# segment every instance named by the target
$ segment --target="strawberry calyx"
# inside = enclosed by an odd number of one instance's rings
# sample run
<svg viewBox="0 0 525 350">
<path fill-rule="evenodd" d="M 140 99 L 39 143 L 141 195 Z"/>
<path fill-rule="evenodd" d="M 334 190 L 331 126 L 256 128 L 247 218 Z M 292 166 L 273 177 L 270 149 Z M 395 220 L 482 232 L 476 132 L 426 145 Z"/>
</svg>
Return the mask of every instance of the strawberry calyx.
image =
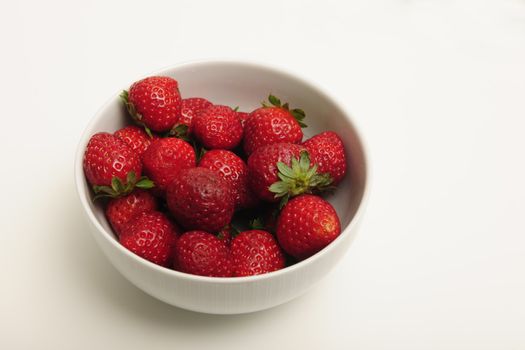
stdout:
<svg viewBox="0 0 525 350">
<path fill-rule="evenodd" d="M 269 105 L 266 101 L 261 102 L 262 106 L 266 108 L 275 107 L 284 109 L 290 112 L 293 117 L 295 118 L 299 125 L 303 128 L 307 127 L 307 126 L 303 121 L 305 117 L 305 114 L 304 110 L 300 109 L 301 108 L 290 109 L 288 102 L 281 104 L 281 100 L 275 96 L 274 95 L 270 94 L 268 98 Z"/>
<path fill-rule="evenodd" d="M 175 137 L 183 140 L 189 142 L 191 141 L 189 134 L 189 129 L 188 125 L 180 123 L 181 124 L 177 123 L 167 132 L 165 136 L 168 137 Z"/>
<path fill-rule="evenodd" d="M 317 173 L 318 168 L 317 164 L 311 165 L 310 158 L 307 151 L 301 151 L 299 159 L 295 158 L 291 158 L 291 167 L 281 162 L 277 162 L 278 176 L 280 180 L 274 183 L 269 187 L 269 191 L 275 194 L 275 198 L 281 198 L 280 205 L 280 209 L 284 206 L 290 198 L 306 193 L 318 193 L 328 191 L 333 189 L 333 180 L 329 173 Z"/>
<path fill-rule="evenodd" d="M 225 233 L 224 235 L 224 230 L 228 230 L 229 233 L 231 238 L 235 238 L 241 231 L 236 227 L 232 224 L 231 223 L 227 225 L 222 229 L 222 230 L 217 233 L 217 238 L 220 240 L 225 240 L 226 238 Z"/>
<path fill-rule="evenodd" d="M 207 151 L 197 140 L 190 135 L 188 126 L 184 124 L 177 123 L 163 136 L 168 137 L 173 137 L 178 138 L 191 144 L 194 149 L 196 155 L 196 159 L 198 162 Z"/>
<path fill-rule="evenodd" d="M 150 138 L 153 138 L 153 135 L 151 131 L 142 121 L 143 116 L 139 113 L 138 113 L 134 105 L 134 104 L 129 101 L 129 93 L 127 90 L 123 90 L 121 94 L 119 96 L 124 104 L 129 114 L 132 118 L 136 124 L 144 128 L 145 131 Z"/>
<path fill-rule="evenodd" d="M 150 189 L 154 187 L 154 182 L 145 176 L 143 176 L 138 179 L 137 180 L 135 172 L 132 171 L 127 174 L 126 181 L 125 185 L 119 177 L 113 177 L 111 181 L 111 186 L 104 186 L 94 185 L 93 190 L 95 194 L 93 201 L 97 200 L 97 199 L 106 197 L 111 198 L 116 198 L 125 196 L 131 193 L 135 188 L 146 189 Z"/>
<path fill-rule="evenodd" d="M 262 218 L 258 217 L 257 217 L 252 220 L 250 220 L 249 225 L 250 229 L 255 230 L 265 230 L 266 227 Z"/>
</svg>

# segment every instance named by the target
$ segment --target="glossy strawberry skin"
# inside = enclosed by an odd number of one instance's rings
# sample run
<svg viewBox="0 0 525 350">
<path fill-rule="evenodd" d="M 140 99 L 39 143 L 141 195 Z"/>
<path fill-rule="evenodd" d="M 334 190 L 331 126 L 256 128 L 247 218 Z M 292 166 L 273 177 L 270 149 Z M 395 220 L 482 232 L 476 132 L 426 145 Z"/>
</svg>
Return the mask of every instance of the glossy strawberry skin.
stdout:
<svg viewBox="0 0 525 350">
<path fill-rule="evenodd" d="M 212 103 L 206 99 L 197 97 L 182 99 L 181 112 L 178 121 L 179 124 L 183 124 L 189 127 L 190 131 L 191 130 L 193 118 L 203 110 L 212 105 Z"/>
<path fill-rule="evenodd" d="M 312 162 L 318 165 L 318 172 L 323 173 L 329 173 L 333 180 L 333 184 L 336 185 L 343 179 L 346 173 L 346 160 L 344 146 L 342 141 L 336 133 L 332 131 L 326 131 L 314 136 L 303 143 L 310 155 Z"/>
<path fill-rule="evenodd" d="M 111 199 L 108 203 L 105 212 L 107 218 L 117 235 L 119 235 L 125 227 L 134 217 L 143 212 L 149 212 L 157 209 L 156 199 L 147 191 L 137 189 L 127 196 Z"/>
<path fill-rule="evenodd" d="M 277 222 L 277 237 L 282 249 L 292 256 L 300 260 L 305 259 L 313 255 L 328 245 L 339 236 L 341 228 L 338 216 L 334 208 L 326 201 L 320 197 L 312 195 L 301 195 L 290 200 L 283 208 Z"/>
<path fill-rule="evenodd" d="M 154 139 L 159 137 L 150 137 L 142 128 L 132 125 L 120 129 L 115 132 L 114 135 L 119 138 L 123 141 L 134 151 L 140 156 L 144 153 L 151 144 Z"/>
<path fill-rule="evenodd" d="M 154 141 L 143 155 L 142 159 L 145 172 L 150 179 L 154 181 L 157 191 L 164 192 L 169 184 L 180 170 L 196 166 L 196 156 L 193 148 L 189 143 L 177 138 L 164 138 Z"/>
<path fill-rule="evenodd" d="M 270 144 L 286 142 L 291 143 L 300 143 L 303 137 L 303 133 L 301 127 L 290 111 L 279 107 L 262 107 L 251 112 L 249 118 L 245 121 L 243 147 L 247 155 L 249 155 L 259 148 Z"/>
<path fill-rule="evenodd" d="M 126 225 L 119 236 L 119 240 L 122 245 L 137 255 L 158 265 L 165 267 L 171 265 L 172 251 L 178 236 L 178 228 L 169 221 L 164 214 L 154 211 L 140 213 Z"/>
<path fill-rule="evenodd" d="M 242 139 L 243 133 L 243 129 L 240 121 L 236 113 L 229 106 L 216 105 L 212 105 L 198 113 L 193 120 L 192 125 L 191 132 L 203 145 L 206 149 L 232 149 L 239 145 Z"/>
<path fill-rule="evenodd" d="M 204 231 L 190 231 L 183 234 L 178 240 L 175 246 L 174 253 L 174 267 L 179 271 L 196 275 L 215 277 L 232 277 L 232 272 L 229 248 L 220 240 L 216 236 Z"/>
<path fill-rule="evenodd" d="M 117 177 L 124 183 L 126 183 L 126 179 L 129 172 L 134 172 L 137 178 L 141 177 L 142 167 L 138 154 L 131 149 L 124 141 L 115 136 L 105 132 L 101 132 L 92 136 L 86 148 L 83 161 L 83 166 L 86 177 L 91 185 L 103 186 L 101 185 L 109 186 L 113 177 Z"/>
<path fill-rule="evenodd" d="M 206 168 L 197 168 L 183 169 L 177 173 L 168 187 L 166 195 L 168 206 L 172 214 L 178 223 L 190 230 L 203 230 L 209 232 L 217 232 L 230 222 L 234 209 L 234 201 L 229 183 L 214 172 Z"/>
<path fill-rule="evenodd" d="M 276 164 L 280 161 L 290 166 L 292 157 L 299 158 L 300 152 L 305 149 L 303 146 L 290 143 L 275 143 L 258 148 L 248 159 L 248 177 L 249 185 L 253 192 L 261 199 L 268 202 L 278 202 L 280 198 L 275 198 L 275 194 L 269 191 L 269 187 L 275 182 L 279 180 L 277 175 L 278 171 Z"/>
<path fill-rule="evenodd" d="M 239 119 L 243 128 L 244 129 L 246 121 L 249 118 L 250 114 L 251 113 L 243 112 L 237 111 L 239 112 L 236 112 Z"/>
<path fill-rule="evenodd" d="M 273 236 L 268 232 L 261 230 L 250 230 L 242 232 L 233 239 L 231 246 L 231 254 L 233 266 L 233 275 L 237 277 L 257 275 L 279 270 L 285 267 L 285 259 L 284 255 Z"/>
<path fill-rule="evenodd" d="M 236 209 L 253 207 L 257 203 L 257 199 L 248 186 L 248 181 L 247 177 L 248 173 L 248 169 L 245 162 L 233 152 L 226 150 L 211 150 L 204 154 L 199 163 L 199 167 L 207 168 L 217 173 L 224 179 L 229 182 L 235 202 Z"/>
<path fill-rule="evenodd" d="M 152 76 L 136 82 L 129 88 L 129 100 L 140 117 L 139 121 L 145 124 L 149 129 L 159 132 L 164 132 L 169 130 L 177 121 L 179 117 L 181 109 L 181 98 L 177 81 L 169 77 L 161 76 Z"/>
</svg>

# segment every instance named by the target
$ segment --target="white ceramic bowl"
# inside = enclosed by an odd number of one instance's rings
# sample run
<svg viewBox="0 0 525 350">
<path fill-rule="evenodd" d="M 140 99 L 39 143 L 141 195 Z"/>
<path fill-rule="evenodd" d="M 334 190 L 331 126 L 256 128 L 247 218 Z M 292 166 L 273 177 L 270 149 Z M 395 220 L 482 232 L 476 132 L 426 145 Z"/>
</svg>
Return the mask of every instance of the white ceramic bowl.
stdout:
<svg viewBox="0 0 525 350">
<path fill-rule="evenodd" d="M 239 107 L 243 111 L 250 111 L 258 107 L 270 92 L 290 103 L 291 107 L 300 107 L 305 110 L 308 128 L 304 129 L 306 138 L 324 130 L 334 130 L 342 137 L 347 153 L 348 173 L 336 192 L 328 199 L 334 206 L 341 220 L 342 234 L 327 247 L 315 255 L 290 267 L 274 272 L 258 276 L 235 278 L 214 278 L 191 275 L 158 266 L 137 256 L 120 245 L 104 216 L 102 208 L 91 200 L 90 189 L 83 174 L 82 161 L 85 148 L 92 134 L 102 131 L 113 132 L 128 123 L 129 119 L 117 93 L 97 113 L 86 128 L 78 146 L 75 163 L 75 178 L 78 195 L 96 241 L 110 261 L 122 275 L 143 291 L 171 305 L 199 312 L 218 314 L 237 314 L 266 309 L 286 302 L 304 293 L 330 271 L 346 252 L 355 235 L 363 213 L 367 190 L 367 162 L 362 142 L 348 115 L 340 105 L 313 84 L 286 72 L 259 64 L 233 61 L 201 61 L 177 65 L 154 73 L 158 75 L 167 75 L 177 79 L 183 97 L 202 96 L 216 103 Z"/>
</svg>

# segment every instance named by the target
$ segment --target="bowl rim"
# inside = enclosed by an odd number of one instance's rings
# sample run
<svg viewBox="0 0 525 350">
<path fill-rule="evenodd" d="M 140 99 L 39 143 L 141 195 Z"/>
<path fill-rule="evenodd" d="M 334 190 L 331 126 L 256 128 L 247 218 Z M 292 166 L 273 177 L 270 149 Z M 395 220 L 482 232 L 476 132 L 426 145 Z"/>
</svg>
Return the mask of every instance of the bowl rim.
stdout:
<svg viewBox="0 0 525 350">
<path fill-rule="evenodd" d="M 90 198 L 84 188 L 85 177 L 83 170 L 83 157 L 85 148 L 89 139 L 92 135 L 92 127 L 100 118 L 102 114 L 115 99 L 119 97 L 120 92 L 113 94 L 96 112 L 90 119 L 83 131 L 76 150 L 74 166 L 75 187 L 84 212 L 101 236 L 110 243 L 113 247 L 137 262 L 162 274 L 195 282 L 223 284 L 234 284 L 259 281 L 293 273 L 293 271 L 305 268 L 319 259 L 324 255 L 328 254 L 349 235 L 359 223 L 368 202 L 370 187 L 370 171 L 368 149 L 356 124 L 343 104 L 333 95 L 326 93 L 326 88 L 305 78 L 288 68 L 280 67 L 275 65 L 252 60 L 219 58 L 217 59 L 202 59 L 186 61 L 161 68 L 134 80 L 136 81 L 148 76 L 165 74 L 169 71 L 181 68 L 197 67 L 209 65 L 235 65 L 264 70 L 281 75 L 305 85 L 332 103 L 343 112 L 344 116 L 352 127 L 362 150 L 364 171 L 364 178 L 363 193 L 355 213 L 348 224 L 334 241 L 317 253 L 306 259 L 279 270 L 259 275 L 242 277 L 212 277 L 189 274 L 157 265 L 133 253 L 124 247 L 114 238 L 114 234 L 108 231 L 100 224 L 89 206 Z"/>
</svg>

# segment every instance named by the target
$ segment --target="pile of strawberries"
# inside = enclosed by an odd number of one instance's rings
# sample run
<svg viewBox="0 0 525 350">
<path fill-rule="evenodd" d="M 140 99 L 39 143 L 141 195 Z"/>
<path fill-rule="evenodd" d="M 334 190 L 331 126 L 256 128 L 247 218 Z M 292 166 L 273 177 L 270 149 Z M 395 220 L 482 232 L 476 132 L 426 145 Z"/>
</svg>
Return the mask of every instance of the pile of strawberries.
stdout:
<svg viewBox="0 0 525 350">
<path fill-rule="evenodd" d="M 120 96 L 134 123 L 113 133 L 101 132 L 92 136 L 85 151 L 83 165 L 85 174 L 94 191 L 94 199 L 103 201 L 107 218 L 122 245 L 137 255 L 156 264 L 191 274 L 219 277 L 249 276 L 271 272 L 312 256 L 333 241 L 340 233 L 340 221 L 334 208 L 319 195 L 325 191 L 333 191 L 346 174 L 345 149 L 337 133 L 326 131 L 302 142 L 305 113 L 300 109 L 293 109 L 271 94 L 264 105 L 248 114 L 223 105 L 216 105 L 201 97 L 181 99 L 177 81 L 169 77 L 153 76 L 136 82 Z"/>
</svg>

